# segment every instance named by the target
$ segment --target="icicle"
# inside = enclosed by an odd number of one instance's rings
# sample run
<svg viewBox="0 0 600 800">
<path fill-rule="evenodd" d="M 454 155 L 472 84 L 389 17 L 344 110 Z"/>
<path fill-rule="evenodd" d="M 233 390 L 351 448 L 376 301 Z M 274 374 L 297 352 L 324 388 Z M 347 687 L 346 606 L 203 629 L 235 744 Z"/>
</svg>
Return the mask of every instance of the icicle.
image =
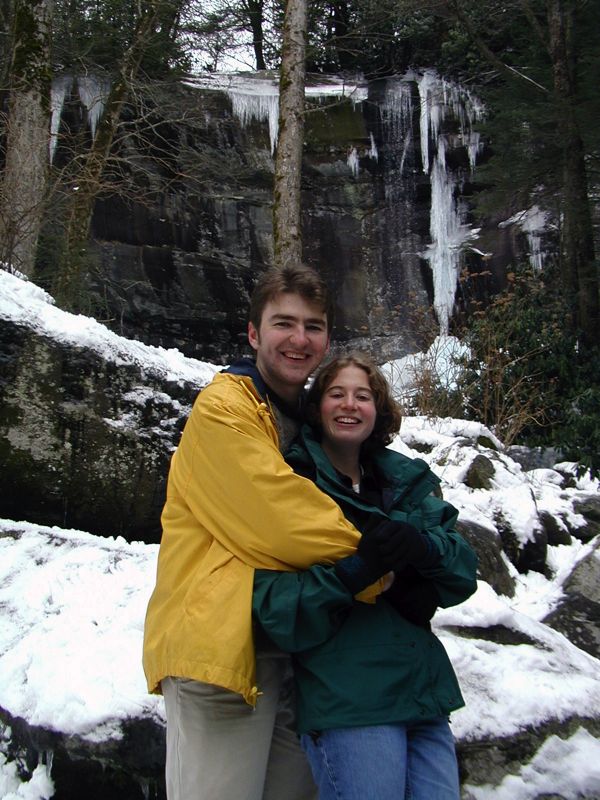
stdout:
<svg viewBox="0 0 600 800">
<path fill-rule="evenodd" d="M 422 75 L 416 77 L 420 99 L 420 131 L 423 171 L 427 173 L 429 169 L 429 140 L 437 141 L 441 125 L 448 115 L 452 115 L 458 122 L 462 140 L 468 150 L 472 168 L 480 149 L 479 135 L 472 132 L 472 124 L 484 116 L 484 106 L 465 89 L 444 79 L 439 78 L 433 70 L 426 70 Z"/>
<path fill-rule="evenodd" d="M 449 321 L 453 309 L 458 270 L 455 255 L 452 249 L 452 242 L 456 220 L 453 182 L 446 169 L 444 161 L 440 156 L 444 149 L 440 142 L 438 153 L 431 172 L 431 197 L 430 230 L 432 242 L 427 249 L 426 256 L 432 269 L 434 289 L 434 306 L 440 326 L 440 332 L 443 336 L 448 333 Z"/>
<path fill-rule="evenodd" d="M 279 97 L 279 87 L 275 81 L 245 79 L 240 76 L 233 76 L 226 90 L 232 101 L 232 111 L 244 127 L 253 119 L 268 122 L 271 148 L 271 154 L 275 151 L 278 135 Z M 366 87 L 358 85 L 331 81 L 327 84 L 305 87 L 305 95 L 322 103 L 326 98 L 335 97 L 345 97 L 351 100 L 354 105 L 363 102 L 367 97 Z"/>
<path fill-rule="evenodd" d="M 377 161 L 378 161 L 378 151 L 374 137 L 373 133 L 370 131 L 370 148 L 367 154 L 369 157 Z"/>
<path fill-rule="evenodd" d="M 358 177 L 360 168 L 359 165 L 359 157 L 356 148 L 352 147 L 348 154 L 347 159 L 347 163 L 350 168 L 352 173 L 354 177 Z"/>
<path fill-rule="evenodd" d="M 542 210 L 535 204 L 526 214 L 524 222 L 522 224 L 522 228 L 526 235 L 528 240 L 530 262 L 534 270 L 538 271 L 542 270 L 545 252 L 543 252 L 541 235 L 547 226 L 548 218 L 548 214 Z"/>
<path fill-rule="evenodd" d="M 256 88 L 249 91 L 243 91 L 234 86 L 229 89 L 228 93 L 232 101 L 232 112 L 239 120 L 244 128 L 253 119 L 260 121 L 268 121 L 271 150 L 273 154 L 277 142 L 278 132 L 279 98 L 278 88 L 274 85 L 266 85 L 270 92 L 257 93 Z"/>
<path fill-rule="evenodd" d="M 401 144 L 402 150 L 399 169 L 400 177 L 403 173 L 404 164 L 412 142 L 412 116 L 413 112 L 411 84 L 406 80 L 390 80 L 380 108 L 380 112 L 387 140 L 392 146 L 397 147 Z"/>
<path fill-rule="evenodd" d="M 41 763 L 45 763 L 47 777 L 50 778 L 52 770 L 53 763 L 54 751 L 52 750 L 46 750 L 44 753 L 44 757 Z"/>
<path fill-rule="evenodd" d="M 423 172 L 428 173 L 430 168 L 429 163 L 429 134 L 431 129 L 434 139 L 437 138 L 439 126 L 439 104 L 433 102 L 434 90 L 438 88 L 439 83 L 432 72 L 427 71 L 417 80 L 420 102 L 420 130 L 422 162 Z"/>
<path fill-rule="evenodd" d="M 88 121 L 93 138 L 95 137 L 97 124 L 104 110 L 105 103 L 108 97 L 110 88 L 110 84 L 107 80 L 94 77 L 95 76 L 84 76 L 77 79 L 78 90 L 80 99 L 86 109 L 88 116 Z"/>
<path fill-rule="evenodd" d="M 62 112 L 66 96 L 70 90 L 73 82 L 73 77 L 64 75 L 57 78 L 52 81 L 51 94 L 51 117 L 49 147 L 49 158 L 50 164 L 52 164 L 58 141 L 58 135 Z"/>
<path fill-rule="evenodd" d="M 271 149 L 272 154 L 274 151 L 278 136 L 279 97 L 279 84 L 275 78 L 234 73 L 203 73 L 187 80 L 186 84 L 194 87 L 225 92 L 231 99 L 233 113 L 244 127 L 253 119 L 263 122 L 268 121 Z M 330 78 L 323 77 L 319 85 L 306 85 L 304 94 L 320 103 L 327 98 L 337 97 L 350 100 L 354 106 L 365 101 L 368 96 L 368 86 L 360 80 L 349 82 L 334 77 Z"/>
<path fill-rule="evenodd" d="M 475 169 L 477 158 L 482 149 L 482 145 L 480 135 L 478 132 L 471 132 L 468 138 L 467 150 L 470 166 L 472 171 Z"/>
</svg>

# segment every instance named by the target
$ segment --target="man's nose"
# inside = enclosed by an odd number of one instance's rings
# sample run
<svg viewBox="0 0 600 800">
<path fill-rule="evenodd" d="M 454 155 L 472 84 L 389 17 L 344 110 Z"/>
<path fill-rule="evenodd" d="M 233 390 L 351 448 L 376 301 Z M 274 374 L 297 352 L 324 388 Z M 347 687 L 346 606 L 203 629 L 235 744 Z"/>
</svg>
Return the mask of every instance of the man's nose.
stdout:
<svg viewBox="0 0 600 800">
<path fill-rule="evenodd" d="M 294 344 L 300 346 L 304 346 L 309 341 L 307 333 L 305 328 L 303 325 L 299 325 L 294 328 L 292 334 L 291 339 Z"/>
</svg>

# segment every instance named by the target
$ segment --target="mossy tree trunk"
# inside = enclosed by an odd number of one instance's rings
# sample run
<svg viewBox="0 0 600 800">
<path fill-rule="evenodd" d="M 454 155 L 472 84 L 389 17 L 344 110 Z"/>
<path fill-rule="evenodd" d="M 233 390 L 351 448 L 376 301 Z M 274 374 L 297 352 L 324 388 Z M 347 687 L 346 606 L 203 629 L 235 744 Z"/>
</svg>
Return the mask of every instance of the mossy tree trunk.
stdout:
<svg viewBox="0 0 600 800">
<path fill-rule="evenodd" d="M 8 73 L 9 89 L 5 166 L 0 191 L 0 261 L 28 276 L 33 273 L 38 240 L 43 218 L 48 170 L 51 75 L 50 60 L 50 37 L 52 0 L 16 0 L 14 8 L 11 62 Z"/>
<path fill-rule="evenodd" d="M 307 11 L 306 0 L 287 0 L 284 23 L 282 55 L 280 74 L 280 92 L 279 129 L 275 165 L 273 216 L 274 253 L 275 265 L 282 267 L 287 263 L 302 260 L 301 209 L 301 176 L 304 124 L 305 59 L 307 28 Z"/>
</svg>

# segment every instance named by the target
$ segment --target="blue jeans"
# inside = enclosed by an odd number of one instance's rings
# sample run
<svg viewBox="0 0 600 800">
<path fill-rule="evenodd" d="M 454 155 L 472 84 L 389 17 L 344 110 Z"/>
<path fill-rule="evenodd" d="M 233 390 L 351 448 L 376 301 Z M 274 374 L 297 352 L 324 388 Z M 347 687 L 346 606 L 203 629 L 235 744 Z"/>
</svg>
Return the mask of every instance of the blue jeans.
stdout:
<svg viewBox="0 0 600 800">
<path fill-rule="evenodd" d="M 439 718 L 425 722 L 410 724 L 392 724 L 327 730 L 315 736 L 303 735 L 301 740 L 308 757 L 313 774 L 319 790 L 319 800 L 459 800 L 460 792 L 457 761 L 453 736 L 447 718 Z"/>
</svg>

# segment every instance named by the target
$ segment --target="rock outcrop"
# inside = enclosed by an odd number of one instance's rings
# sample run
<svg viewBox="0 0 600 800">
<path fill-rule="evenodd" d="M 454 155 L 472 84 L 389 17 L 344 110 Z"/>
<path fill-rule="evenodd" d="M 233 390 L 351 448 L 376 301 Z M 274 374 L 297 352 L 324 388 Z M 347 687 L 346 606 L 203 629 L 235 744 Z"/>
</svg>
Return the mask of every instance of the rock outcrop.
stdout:
<svg viewBox="0 0 600 800">
<path fill-rule="evenodd" d="M 337 309 L 336 342 L 367 346 L 383 361 L 421 349 L 423 335 L 433 325 L 446 326 L 454 304 L 483 299 L 505 285 L 505 268 L 517 254 L 527 258 L 527 241 L 517 224 L 499 227 L 496 220 L 476 233 L 471 226 L 469 199 L 477 189 L 474 165 L 481 150 L 477 126 L 482 109 L 467 91 L 427 72 L 351 84 L 317 75 L 320 85 L 309 85 L 302 188 L 304 258 L 320 269 L 335 292 Z M 188 356 L 225 364 L 237 354 L 245 332 L 248 296 L 257 275 L 272 261 L 271 231 L 274 128 L 277 122 L 277 83 L 270 74 L 251 76 L 210 76 L 165 90 L 157 85 L 146 100 L 149 110 L 138 130 L 129 118 L 117 157 L 127 181 L 125 196 L 100 197 L 94 210 L 87 290 L 90 314 L 107 322 L 115 332 L 155 345 L 178 348 Z M 75 91 L 67 97 L 62 111 L 73 131 L 86 117 Z M 52 237 L 42 248 L 39 266 L 41 274 L 52 272 Z M 477 277 L 457 282 L 464 267 Z M 67 158 L 59 138 L 55 161 Z M 102 98 L 101 85 L 93 96 Z"/>
</svg>

